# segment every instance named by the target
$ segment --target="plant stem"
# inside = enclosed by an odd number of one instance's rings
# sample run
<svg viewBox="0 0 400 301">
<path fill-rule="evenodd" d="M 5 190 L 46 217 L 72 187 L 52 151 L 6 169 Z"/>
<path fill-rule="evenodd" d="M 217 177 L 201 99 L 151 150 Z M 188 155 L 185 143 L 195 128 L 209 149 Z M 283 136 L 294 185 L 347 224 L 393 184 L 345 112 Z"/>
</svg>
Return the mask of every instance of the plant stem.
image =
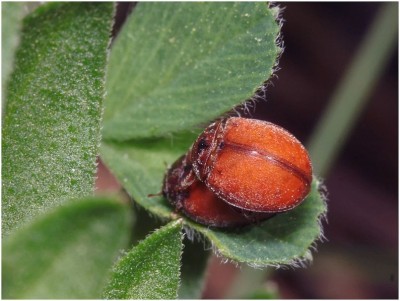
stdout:
<svg viewBox="0 0 400 301">
<path fill-rule="evenodd" d="M 396 45 L 398 28 L 398 4 L 394 2 L 384 3 L 368 33 L 361 45 L 347 72 L 340 83 L 325 112 L 319 122 L 308 144 L 311 158 L 313 162 L 315 175 L 325 176 L 330 169 L 356 122 L 360 114 L 368 99 L 368 96 L 378 81 L 390 57 L 390 55 Z"/>
</svg>

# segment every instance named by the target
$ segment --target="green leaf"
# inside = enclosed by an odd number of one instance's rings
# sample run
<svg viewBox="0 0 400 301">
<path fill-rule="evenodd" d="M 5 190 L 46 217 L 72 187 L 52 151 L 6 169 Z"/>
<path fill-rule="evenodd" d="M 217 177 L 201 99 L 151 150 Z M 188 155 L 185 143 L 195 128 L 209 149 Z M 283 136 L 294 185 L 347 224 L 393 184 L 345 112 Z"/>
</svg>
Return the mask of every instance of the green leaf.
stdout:
<svg viewBox="0 0 400 301">
<path fill-rule="evenodd" d="M 88 298 L 93 299 L 100 298 L 102 290 L 107 280 L 107 276 L 113 262 L 119 254 L 119 250 L 126 247 L 128 243 L 131 218 L 129 207 L 118 202 L 103 198 L 87 198 L 67 203 L 38 218 L 32 223 L 28 224 L 9 235 L 3 240 L 2 257 L 2 298 L 35 299 L 79 299 Z"/>
<path fill-rule="evenodd" d="M 107 92 L 104 129 L 103 134 L 105 139 L 122 140 L 160 136 L 194 127 L 203 122 L 210 121 L 245 100 L 251 98 L 256 89 L 272 74 L 274 65 L 280 50 L 275 41 L 279 31 L 279 27 L 275 20 L 274 11 L 269 9 L 265 3 L 238 2 L 234 3 L 161 3 L 140 3 L 135 9 L 114 43 L 111 53 L 107 79 Z"/>
<path fill-rule="evenodd" d="M 186 152 L 192 141 L 194 141 L 195 136 L 190 134 L 176 136 L 172 139 L 149 139 L 137 140 L 129 142 L 104 142 L 101 146 L 101 154 L 102 158 L 105 163 L 136 202 L 149 211 L 159 217 L 170 219 L 173 218 L 172 208 L 164 198 L 160 196 L 149 196 L 149 194 L 156 194 L 161 192 L 162 184 L 166 167 L 170 165 L 181 155 Z"/>
<path fill-rule="evenodd" d="M 19 36 L 21 24 L 21 20 L 23 16 L 23 3 L 13 2 L 1 2 L 2 16 L 2 86 L 4 91 L 9 74 L 11 73 L 14 60 L 14 53 L 19 41 Z"/>
<path fill-rule="evenodd" d="M 255 267 L 288 265 L 293 266 L 303 265 L 306 262 L 312 260 L 310 249 L 314 242 L 322 236 L 321 219 L 326 214 L 326 204 L 318 189 L 319 181 L 313 180 L 312 189 L 309 195 L 301 205 L 294 209 L 285 213 L 277 215 L 264 222 L 259 225 L 241 228 L 230 231 L 225 230 L 212 230 L 202 226 L 189 222 L 193 227 L 208 238 L 214 245 L 217 249 L 218 253 L 237 262 L 244 262 Z"/>
<path fill-rule="evenodd" d="M 10 80 L 3 127 L 3 162 L 2 176 L 3 182 L 2 225 L 3 233 L 7 234 L 13 229 L 30 220 L 38 214 L 70 199 L 92 194 L 100 134 L 100 120 L 104 93 L 105 69 L 107 57 L 106 49 L 108 44 L 113 14 L 113 3 L 50 3 L 40 7 L 24 19 L 21 41 L 16 57 L 14 72 Z"/>
<path fill-rule="evenodd" d="M 182 260 L 181 277 L 181 284 L 179 288 L 178 295 L 179 299 L 200 299 L 203 289 L 205 277 L 204 278 L 210 252 L 209 250 L 204 250 L 204 243 L 196 241 L 192 242 L 185 238 Z"/>
<path fill-rule="evenodd" d="M 176 299 L 179 282 L 179 272 L 182 247 L 182 222 L 179 220 L 166 225 L 149 236 L 135 247 L 118 262 L 114 268 L 111 280 L 106 288 L 104 295 L 105 299 Z"/>
</svg>

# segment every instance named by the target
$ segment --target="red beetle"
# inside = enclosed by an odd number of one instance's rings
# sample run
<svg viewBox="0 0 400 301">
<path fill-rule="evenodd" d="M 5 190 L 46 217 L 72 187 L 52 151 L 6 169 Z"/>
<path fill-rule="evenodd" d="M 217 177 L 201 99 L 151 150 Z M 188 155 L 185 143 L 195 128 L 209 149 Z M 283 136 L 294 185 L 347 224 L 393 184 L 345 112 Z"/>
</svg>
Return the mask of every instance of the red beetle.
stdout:
<svg viewBox="0 0 400 301">
<path fill-rule="evenodd" d="M 191 163 L 188 161 L 186 156 L 182 156 L 169 169 L 165 178 L 163 189 L 163 194 L 172 204 L 176 209 L 195 221 L 208 226 L 219 227 L 230 227 L 241 226 L 254 223 L 267 218 L 272 214 L 247 212 L 229 205 L 215 195 L 212 191 L 207 188 L 205 184 L 198 180 L 193 171 Z"/>
<path fill-rule="evenodd" d="M 312 179 L 312 167 L 308 153 L 301 143 L 292 135 L 283 128 L 268 122 L 237 117 L 232 117 L 211 124 L 197 139 L 190 150 L 190 159 L 193 163 L 193 169 L 199 180 L 205 183 L 207 187 L 223 200 L 233 206 L 247 210 L 259 212 L 281 212 L 294 208 L 306 197 L 310 190 Z"/>
<path fill-rule="evenodd" d="M 300 142 L 292 135 L 281 127 L 265 121 L 235 117 L 231 117 L 216 122 L 207 127 L 194 143 L 186 155 L 178 159 L 168 171 L 164 180 L 163 193 L 177 209 L 199 223 L 217 227 L 229 227 L 247 224 L 267 218 L 277 213 L 289 210 L 300 204 L 310 191 L 312 176 L 312 168 L 308 153 Z"/>
</svg>

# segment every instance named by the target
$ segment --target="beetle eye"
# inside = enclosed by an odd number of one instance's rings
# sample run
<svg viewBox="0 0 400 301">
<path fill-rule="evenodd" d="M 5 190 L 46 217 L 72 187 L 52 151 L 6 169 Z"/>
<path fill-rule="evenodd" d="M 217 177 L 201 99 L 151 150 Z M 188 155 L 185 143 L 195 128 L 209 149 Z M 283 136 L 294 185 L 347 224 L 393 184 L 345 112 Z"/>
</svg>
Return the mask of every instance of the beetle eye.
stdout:
<svg viewBox="0 0 400 301">
<path fill-rule="evenodd" d="M 198 153 L 200 153 L 200 152 L 208 147 L 208 145 L 204 138 L 199 141 L 197 149 Z"/>
</svg>

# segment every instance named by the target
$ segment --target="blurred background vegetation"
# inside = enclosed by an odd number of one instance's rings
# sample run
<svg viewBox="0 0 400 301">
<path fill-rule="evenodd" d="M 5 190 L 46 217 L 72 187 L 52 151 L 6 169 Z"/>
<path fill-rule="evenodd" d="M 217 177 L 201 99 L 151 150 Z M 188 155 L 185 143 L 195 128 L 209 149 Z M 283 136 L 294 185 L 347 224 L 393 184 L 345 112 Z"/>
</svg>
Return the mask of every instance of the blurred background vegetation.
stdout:
<svg viewBox="0 0 400 301">
<path fill-rule="evenodd" d="M 376 73 L 378 77 L 372 81 L 363 98 L 363 102 L 349 122 L 342 145 L 335 141 L 334 145 L 341 145 L 329 166 L 324 171 L 324 182 L 328 190 L 328 223 L 324 223 L 326 242 L 318 244 L 318 252 L 314 252 L 314 261 L 309 268 L 272 270 L 268 273 L 238 268 L 215 257 L 211 258 L 203 298 L 275 297 L 288 298 L 398 298 L 398 39 L 388 49 Z M 270 121 L 286 128 L 307 145 L 313 143 L 312 137 L 320 123 L 331 100 L 338 98 L 338 92 L 365 38 L 371 34 L 371 27 L 382 9 L 387 3 L 382 2 L 354 3 L 311 3 L 279 2 L 284 20 L 282 31 L 285 50 L 280 60 L 280 68 L 267 91 L 266 102 L 259 102 L 251 113 L 252 117 Z M 101 163 L 96 187 L 99 191 L 116 190 L 119 186 Z M 134 4 L 121 2 L 118 6 L 114 35 L 118 31 L 125 18 L 134 8 Z M 235 283 L 244 278 L 259 280 L 261 293 L 235 289 Z M 345 122 L 339 118 L 333 123 L 333 127 L 338 127 Z M 356 95 L 360 86 L 354 83 L 352 95 Z M 394 13 L 396 27 L 398 26 L 398 14 Z M 392 4 L 392 9 L 398 10 L 398 3 Z M 375 56 L 371 53 L 371 66 Z"/>
</svg>

